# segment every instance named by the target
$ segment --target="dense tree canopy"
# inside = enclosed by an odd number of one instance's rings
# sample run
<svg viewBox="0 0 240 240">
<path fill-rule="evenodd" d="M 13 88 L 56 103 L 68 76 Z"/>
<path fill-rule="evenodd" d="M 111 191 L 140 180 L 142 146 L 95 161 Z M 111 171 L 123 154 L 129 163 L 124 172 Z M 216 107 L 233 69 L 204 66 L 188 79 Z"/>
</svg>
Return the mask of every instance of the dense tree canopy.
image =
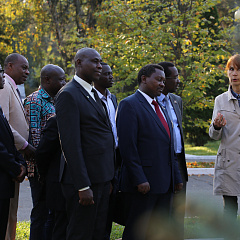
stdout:
<svg viewBox="0 0 240 240">
<path fill-rule="evenodd" d="M 224 16 L 220 18 L 217 12 L 216 5 L 221 2 L 217 0 L 208 1 L 188 0 L 155 1 L 139 0 L 130 1 L 115 0 L 102 2 L 102 10 L 96 13 L 98 21 L 97 29 L 89 35 L 91 44 L 101 52 L 107 62 L 114 66 L 114 73 L 118 81 L 114 88 L 120 98 L 124 97 L 133 92 L 137 85 L 136 76 L 139 69 L 144 65 L 150 63 L 156 63 L 162 61 L 170 61 L 175 63 L 181 73 L 181 79 L 182 84 L 178 94 L 183 98 L 185 114 L 184 122 L 185 132 L 189 138 L 197 144 L 202 144 L 205 139 L 200 139 L 199 134 L 207 137 L 206 130 L 209 126 L 212 110 L 214 97 L 226 88 L 224 81 L 224 66 L 233 49 L 228 36 L 231 32 L 231 27 L 225 27 L 233 24 L 231 17 Z M 195 134 L 198 128 L 198 138 Z"/>
<path fill-rule="evenodd" d="M 224 71 L 226 60 L 236 50 L 233 15 L 236 6 L 236 1 L 204 0 L 116 0 L 109 1 L 93 0 L 4 0 L 0 8 L 0 57 L 1 63 L 10 52 L 18 52 L 26 56 L 30 62 L 31 76 L 27 85 L 27 94 L 38 86 L 40 69 L 47 63 L 57 64 L 63 67 L 70 79 L 74 72 L 73 57 L 77 49 L 87 46 L 96 48 L 101 54 L 105 62 L 107 62 L 113 67 L 116 83 L 112 90 L 117 96 L 119 100 L 134 92 L 137 87 L 136 75 L 139 69 L 145 64 L 166 61 L 174 62 L 180 71 L 181 86 L 178 93 L 182 98 L 184 103 L 184 125 L 186 137 L 196 144 L 202 144 L 207 138 L 207 130 L 211 117 L 214 97 L 228 88 Z"/>
</svg>

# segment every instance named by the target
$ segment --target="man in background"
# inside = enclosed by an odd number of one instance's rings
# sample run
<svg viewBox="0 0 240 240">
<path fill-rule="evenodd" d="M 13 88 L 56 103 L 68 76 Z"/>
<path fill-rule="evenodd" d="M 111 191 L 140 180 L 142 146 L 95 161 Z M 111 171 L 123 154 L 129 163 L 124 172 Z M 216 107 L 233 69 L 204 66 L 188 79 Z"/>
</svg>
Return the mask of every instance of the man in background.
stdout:
<svg viewBox="0 0 240 240">
<path fill-rule="evenodd" d="M 52 240 L 66 240 L 66 231 L 68 222 L 67 217 L 65 200 L 62 192 L 61 185 L 59 181 L 59 174 L 61 154 L 62 154 L 59 138 L 56 117 L 55 115 L 49 118 L 44 129 L 35 155 L 37 166 L 38 171 L 41 181 L 45 184 L 46 194 L 46 207 L 54 212 L 54 223 L 52 235 Z"/>
<path fill-rule="evenodd" d="M 19 183 L 23 181 L 25 177 L 26 173 L 26 163 L 23 158 L 23 157 L 17 150 L 14 143 L 14 138 L 10 127 L 7 120 L 4 115 L 0 106 L 0 164 L 0 183 L 1 181 L 0 190 L 0 239 L 5 239 L 6 232 L 7 228 L 8 218 L 9 213 L 10 199 L 14 197 L 15 187 L 15 182 Z M 4 89 L 4 72 L 0 64 L 0 89 Z"/>
<path fill-rule="evenodd" d="M 26 113 L 30 126 L 30 141 L 33 146 L 37 148 L 40 141 L 41 135 L 44 128 L 49 117 L 55 114 L 54 98 L 57 93 L 61 87 L 65 85 L 65 73 L 63 69 L 58 66 L 52 64 L 48 64 L 42 68 L 41 73 L 41 85 L 39 89 L 27 97 L 24 102 L 24 106 Z M 31 191 L 33 206 L 30 217 L 31 221 L 30 230 L 30 240 L 34 240 L 51 239 L 54 215 L 46 206 L 46 202 L 45 198 L 44 187 L 38 180 L 38 172 L 35 160 L 26 162 L 28 163 L 28 178 L 30 182 Z"/>
<path fill-rule="evenodd" d="M 182 101 L 181 97 L 174 94 L 173 93 L 177 91 L 180 82 L 179 79 L 179 74 L 177 69 L 172 62 L 162 62 L 158 64 L 163 67 L 165 73 L 166 79 L 165 86 L 162 93 L 158 98 L 159 103 L 165 108 L 173 124 L 174 149 L 175 155 L 177 159 L 179 168 L 183 182 L 183 189 L 180 191 L 176 191 L 174 195 L 173 202 L 173 216 L 176 223 L 178 227 L 179 235 L 181 235 L 181 239 L 184 239 L 184 220 L 185 214 L 186 192 L 186 184 L 188 180 L 188 176 L 186 164 L 184 145 L 184 138 L 182 126 L 182 120 L 183 110 Z"/>
<path fill-rule="evenodd" d="M 105 240 L 110 240 L 110 236 L 112 227 L 112 223 L 113 213 L 115 201 L 115 196 L 117 188 L 117 178 L 118 168 L 120 164 L 119 156 L 120 156 L 118 148 L 117 132 L 116 127 L 116 123 L 115 119 L 117 107 L 117 100 L 115 95 L 111 94 L 108 88 L 112 87 L 113 83 L 113 76 L 111 67 L 107 64 L 103 62 L 101 63 L 102 67 L 102 71 L 99 80 L 94 81 L 94 87 L 97 91 L 98 95 L 102 102 L 108 115 L 112 130 L 115 142 L 116 157 L 115 161 L 116 167 L 116 172 L 114 178 L 111 182 L 112 183 L 111 188 L 111 192 L 109 202 L 109 206 L 107 224 L 105 238 Z"/>
<path fill-rule="evenodd" d="M 6 57 L 4 63 L 5 81 L 5 85 L 4 89 L 0 90 L 0 104 L 2 108 L 3 112 L 5 116 L 8 121 L 13 133 L 15 146 L 24 156 L 26 160 L 30 160 L 34 154 L 35 149 L 28 141 L 29 132 L 29 128 L 24 109 L 18 88 L 18 85 L 22 84 L 26 81 L 29 74 L 29 65 L 27 59 L 23 56 L 17 53 L 13 53 Z M 6 240 L 14 240 L 16 233 L 17 215 L 19 192 L 19 183 L 15 181 L 15 191 L 14 198 L 11 198 L 10 203 L 9 218 L 7 231 L 6 236 Z"/>
</svg>

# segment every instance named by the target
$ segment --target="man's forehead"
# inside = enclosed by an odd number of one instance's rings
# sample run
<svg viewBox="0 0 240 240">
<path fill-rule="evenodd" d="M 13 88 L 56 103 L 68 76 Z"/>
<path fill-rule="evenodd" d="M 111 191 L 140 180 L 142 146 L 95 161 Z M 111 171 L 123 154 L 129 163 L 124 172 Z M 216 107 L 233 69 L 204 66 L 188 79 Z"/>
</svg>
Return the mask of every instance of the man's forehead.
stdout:
<svg viewBox="0 0 240 240">
<path fill-rule="evenodd" d="M 101 57 L 99 53 L 95 50 L 91 49 L 92 50 L 88 50 L 85 54 L 86 57 L 91 58 L 101 59 Z"/>
<path fill-rule="evenodd" d="M 153 72 L 160 75 L 164 75 L 165 77 L 165 72 L 163 70 L 156 68 L 155 67 L 155 72 Z"/>
<path fill-rule="evenodd" d="M 19 57 L 18 61 L 15 63 L 21 64 L 19 65 L 24 65 L 29 66 L 29 64 L 26 58 L 24 57 Z"/>
<path fill-rule="evenodd" d="M 174 65 L 173 67 L 169 67 L 169 69 L 171 73 L 171 74 L 178 75 L 178 70 Z"/>
</svg>

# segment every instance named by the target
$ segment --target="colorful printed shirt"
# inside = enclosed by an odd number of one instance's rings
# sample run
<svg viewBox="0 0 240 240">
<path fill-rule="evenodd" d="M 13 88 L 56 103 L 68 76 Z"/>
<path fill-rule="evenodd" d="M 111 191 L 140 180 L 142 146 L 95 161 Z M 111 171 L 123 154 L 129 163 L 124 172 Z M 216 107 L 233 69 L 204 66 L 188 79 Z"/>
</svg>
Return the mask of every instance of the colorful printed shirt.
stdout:
<svg viewBox="0 0 240 240">
<path fill-rule="evenodd" d="M 44 128 L 49 117 L 50 117 L 55 114 L 54 100 L 44 89 L 40 87 L 39 90 L 36 91 L 29 95 L 24 101 L 24 106 L 26 113 L 26 115 L 29 121 L 29 143 L 30 143 L 36 148 L 37 148 L 40 141 L 41 135 Z M 34 161 L 33 162 L 27 161 L 28 167 L 28 177 L 33 177 L 34 175 L 34 170 L 36 169 L 36 165 Z"/>
</svg>

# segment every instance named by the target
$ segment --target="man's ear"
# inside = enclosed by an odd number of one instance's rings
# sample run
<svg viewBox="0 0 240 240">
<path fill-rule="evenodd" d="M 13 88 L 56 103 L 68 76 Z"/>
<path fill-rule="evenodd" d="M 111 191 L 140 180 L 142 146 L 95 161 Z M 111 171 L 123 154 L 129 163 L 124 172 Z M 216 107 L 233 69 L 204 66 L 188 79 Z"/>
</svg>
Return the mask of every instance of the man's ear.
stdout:
<svg viewBox="0 0 240 240">
<path fill-rule="evenodd" d="M 77 59 L 76 62 L 76 66 L 81 66 L 81 59 Z"/>
<path fill-rule="evenodd" d="M 12 69 L 13 65 L 13 64 L 14 63 L 10 62 L 8 63 L 6 68 L 8 69 Z"/>
<path fill-rule="evenodd" d="M 50 84 L 51 80 L 50 80 L 49 76 L 45 76 L 44 79 L 45 77 L 45 82 L 46 84 Z"/>
<path fill-rule="evenodd" d="M 148 78 L 144 75 L 142 75 L 141 78 L 141 83 L 146 84 L 146 78 Z"/>
</svg>

